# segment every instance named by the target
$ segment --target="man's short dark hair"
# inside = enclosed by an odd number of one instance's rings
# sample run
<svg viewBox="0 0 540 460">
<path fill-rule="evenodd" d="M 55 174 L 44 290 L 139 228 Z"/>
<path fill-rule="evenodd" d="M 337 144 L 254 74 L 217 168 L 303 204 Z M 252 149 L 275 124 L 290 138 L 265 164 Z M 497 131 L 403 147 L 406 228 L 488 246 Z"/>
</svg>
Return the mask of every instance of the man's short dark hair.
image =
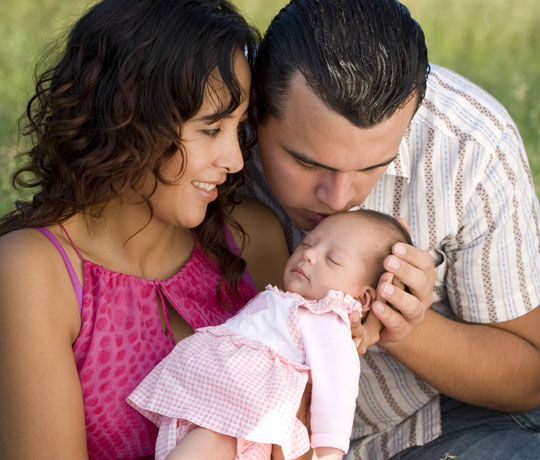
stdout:
<svg viewBox="0 0 540 460">
<path fill-rule="evenodd" d="M 313 92 L 332 110 L 348 119 L 355 126 L 363 128 L 373 127 L 388 118 L 407 103 L 411 97 L 416 97 L 419 105 L 424 96 L 429 68 L 424 34 L 418 23 L 411 17 L 408 9 L 396 0 L 292 0 L 272 21 L 260 45 L 254 73 L 258 121 L 264 122 L 268 115 L 280 119 L 292 78 L 300 72 Z"/>
</svg>

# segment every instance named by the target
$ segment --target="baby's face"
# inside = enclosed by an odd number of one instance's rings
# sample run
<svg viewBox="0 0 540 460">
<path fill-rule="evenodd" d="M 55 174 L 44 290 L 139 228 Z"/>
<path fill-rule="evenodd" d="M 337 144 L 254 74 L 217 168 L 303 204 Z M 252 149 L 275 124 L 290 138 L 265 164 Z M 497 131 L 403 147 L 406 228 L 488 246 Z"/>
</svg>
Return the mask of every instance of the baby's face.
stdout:
<svg viewBox="0 0 540 460">
<path fill-rule="evenodd" d="M 310 300 L 322 299 L 330 289 L 343 291 L 354 297 L 359 296 L 368 279 L 363 254 L 370 243 L 377 236 L 372 225 L 362 225 L 364 219 L 354 218 L 345 214 L 338 214 L 324 219 L 317 227 L 307 234 L 303 241 L 290 257 L 286 265 L 284 275 L 284 285 L 286 290 L 297 293 Z"/>
</svg>

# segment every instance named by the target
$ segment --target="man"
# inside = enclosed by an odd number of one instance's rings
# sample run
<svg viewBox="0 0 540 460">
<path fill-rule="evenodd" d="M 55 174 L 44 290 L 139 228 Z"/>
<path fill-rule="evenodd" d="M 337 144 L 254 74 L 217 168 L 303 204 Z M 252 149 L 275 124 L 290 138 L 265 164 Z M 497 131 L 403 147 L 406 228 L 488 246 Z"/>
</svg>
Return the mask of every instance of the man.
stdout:
<svg viewBox="0 0 540 460">
<path fill-rule="evenodd" d="M 416 248 L 399 245 L 385 262 L 388 272 L 377 290 L 381 297 L 396 308 L 377 301 L 367 320 L 377 318 L 384 326 L 379 342 L 361 356 L 361 382 L 349 459 L 538 459 L 540 448 L 540 250 L 539 206 L 522 142 L 514 124 L 503 107 L 477 86 L 444 68 L 428 65 L 424 35 L 405 7 L 393 0 L 293 0 L 272 22 L 259 49 L 255 75 L 259 151 L 246 166 L 250 193 L 271 207 L 281 219 L 292 251 L 307 231 L 328 214 L 360 206 L 403 217 L 409 224 Z M 434 260 L 436 278 L 431 301 L 430 264 L 425 262 L 428 252 Z M 409 287 L 404 291 L 391 275 Z"/>
</svg>

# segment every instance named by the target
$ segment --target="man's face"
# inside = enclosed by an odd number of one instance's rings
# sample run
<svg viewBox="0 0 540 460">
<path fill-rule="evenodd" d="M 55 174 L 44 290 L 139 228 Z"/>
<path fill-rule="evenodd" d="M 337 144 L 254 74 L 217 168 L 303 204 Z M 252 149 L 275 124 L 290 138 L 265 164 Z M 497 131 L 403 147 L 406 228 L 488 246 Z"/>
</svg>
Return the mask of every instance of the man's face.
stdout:
<svg viewBox="0 0 540 460">
<path fill-rule="evenodd" d="M 364 129 L 354 126 L 347 119 L 326 107 L 307 85 L 304 77 L 299 74 L 292 81 L 281 119 L 270 117 L 258 126 L 258 138 L 261 157 L 266 177 L 275 196 L 291 219 L 303 230 L 310 231 L 327 215 L 346 210 L 363 202 L 392 161 L 396 158 L 402 137 L 416 109 L 416 98 L 411 98 L 409 102 L 386 120 L 373 128 Z"/>
</svg>

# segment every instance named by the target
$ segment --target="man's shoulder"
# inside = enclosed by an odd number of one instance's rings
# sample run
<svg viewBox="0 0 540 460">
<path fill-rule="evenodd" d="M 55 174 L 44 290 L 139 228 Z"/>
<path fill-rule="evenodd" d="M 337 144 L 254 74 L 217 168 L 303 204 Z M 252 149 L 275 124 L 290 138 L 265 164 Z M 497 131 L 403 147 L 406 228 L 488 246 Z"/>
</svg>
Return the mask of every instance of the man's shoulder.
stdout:
<svg viewBox="0 0 540 460">
<path fill-rule="evenodd" d="M 464 141 L 471 141 L 483 145 L 489 149 L 497 145 L 509 126 L 515 127 L 514 123 L 504 106 L 490 94 L 482 88 L 465 77 L 439 65 L 431 65 L 431 70 L 428 79 L 426 94 L 414 122 L 452 138 L 457 138 Z"/>
</svg>

